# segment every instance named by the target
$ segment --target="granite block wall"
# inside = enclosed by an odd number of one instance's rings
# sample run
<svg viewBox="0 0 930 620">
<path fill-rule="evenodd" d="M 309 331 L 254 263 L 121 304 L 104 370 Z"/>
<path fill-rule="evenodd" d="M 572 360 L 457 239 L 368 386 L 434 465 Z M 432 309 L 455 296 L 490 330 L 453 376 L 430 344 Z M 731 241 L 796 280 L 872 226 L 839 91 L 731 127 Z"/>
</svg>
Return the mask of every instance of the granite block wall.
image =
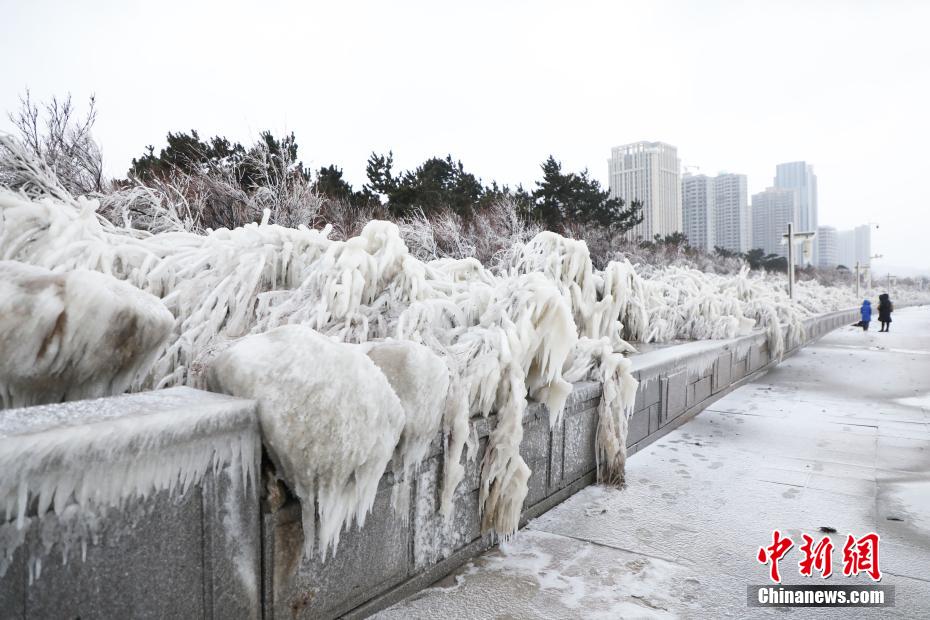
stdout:
<svg viewBox="0 0 930 620">
<path fill-rule="evenodd" d="M 114 618 L 261 618 L 260 505 L 256 480 L 245 487 L 241 468 L 228 466 L 208 470 L 200 480 L 182 492 L 161 491 L 140 501 L 129 501 L 120 508 L 109 508 L 98 517 L 99 529 L 91 536 L 72 540 L 65 562 L 61 543 L 75 534 L 50 512 L 39 520 L 35 501 L 30 504 L 24 542 L 14 550 L 10 565 L 0 579 L 0 619 Z M 241 432 L 255 441 L 253 471 L 259 471 L 261 451 L 254 402 L 183 388 L 173 388 L 168 399 L 153 398 L 154 393 L 128 395 L 109 399 L 36 407 L 35 424 L 11 436 L 0 435 L 2 441 L 37 441 L 43 434 L 73 432 L 67 419 L 82 408 L 92 416 L 98 410 L 125 411 L 125 421 L 130 424 L 146 415 L 182 415 L 202 407 L 229 412 L 229 424 L 216 423 L 215 433 Z M 203 438 L 186 436 L 178 432 L 162 448 L 169 450 Z M 9 420 L 26 409 L 0 411 Z M 59 410 L 69 412 L 56 424 Z M 108 420 L 124 416 L 112 415 Z"/>
<path fill-rule="evenodd" d="M 407 521 L 408 540 L 400 534 L 404 527 L 386 510 L 375 509 L 369 520 L 392 523 L 391 535 L 375 522 L 347 534 L 337 557 L 349 557 L 323 564 L 300 560 L 281 571 L 276 563 L 265 571 L 278 579 L 266 584 L 265 617 L 275 618 L 365 617 L 433 583 L 472 557 L 493 546 L 496 541 L 489 535 L 481 536 L 478 512 L 478 489 L 481 462 L 488 433 L 497 420 L 492 416 L 479 422 L 480 449 L 476 459 L 467 463 L 467 477 L 458 490 L 453 521 L 447 524 L 437 513 L 443 461 L 438 446 L 414 480 L 414 503 Z M 634 373 L 640 381 L 626 443 L 631 454 L 670 431 L 743 382 L 779 362 L 771 357 L 764 335 L 756 334 L 718 343 L 687 343 L 681 355 L 634 356 Z M 521 454 L 533 471 L 524 508 L 524 521 L 548 509 L 595 480 L 595 443 L 600 387 L 595 383 L 576 384 L 560 424 L 550 430 L 549 415 L 544 405 L 530 404 L 525 415 Z M 280 544 L 278 529 L 299 530 L 299 507 L 291 503 L 278 516 L 265 514 L 265 545 Z M 856 318 L 851 311 L 809 319 L 804 344 Z M 382 482 L 389 486 L 395 483 L 389 474 Z M 334 583 L 343 583 L 341 589 L 329 587 Z M 373 546 L 374 539 L 385 541 Z M 388 497 L 387 487 L 380 492 Z M 375 535 L 364 534 L 370 528 Z M 405 539 L 409 547 L 402 551 Z"/>
</svg>

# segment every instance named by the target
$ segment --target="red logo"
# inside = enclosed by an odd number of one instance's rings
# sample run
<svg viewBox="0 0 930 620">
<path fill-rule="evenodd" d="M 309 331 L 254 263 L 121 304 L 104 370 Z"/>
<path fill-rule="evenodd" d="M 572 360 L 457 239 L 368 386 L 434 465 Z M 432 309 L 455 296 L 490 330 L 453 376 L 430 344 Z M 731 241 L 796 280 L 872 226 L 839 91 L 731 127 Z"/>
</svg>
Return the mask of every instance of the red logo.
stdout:
<svg viewBox="0 0 930 620">
<path fill-rule="evenodd" d="M 875 581 L 882 579 L 879 567 L 879 535 L 875 533 L 869 533 L 856 540 L 852 535 L 848 535 L 846 544 L 843 549 L 843 575 L 848 576 L 857 575 L 861 572 L 865 572 Z"/>
<path fill-rule="evenodd" d="M 881 580 L 881 572 L 879 566 L 879 535 L 875 533 L 868 533 L 857 539 L 852 534 L 848 535 L 843 550 L 843 575 L 847 577 L 865 573 L 875 581 Z M 813 576 L 815 570 L 823 579 L 832 575 L 832 555 L 834 546 L 828 535 L 815 542 L 810 535 L 802 534 L 803 543 L 799 548 L 802 557 L 798 563 L 801 576 Z M 794 545 L 791 538 L 782 534 L 779 530 L 773 530 L 772 545 L 758 549 L 757 559 L 760 563 L 769 565 L 770 579 L 777 584 L 781 582 L 778 563 Z"/>
<path fill-rule="evenodd" d="M 828 578 L 832 573 L 832 555 L 833 545 L 829 537 L 825 536 L 814 547 L 813 540 L 809 535 L 803 534 L 804 544 L 799 548 L 804 556 L 799 563 L 800 574 L 806 576 L 812 576 L 814 568 L 818 571 L 822 578 Z"/>
<path fill-rule="evenodd" d="M 778 569 L 778 562 L 793 545 L 793 541 L 789 538 L 782 536 L 779 530 L 773 530 L 773 543 L 768 547 L 760 548 L 757 557 L 758 561 L 763 564 L 770 563 L 770 577 L 772 581 L 778 583 L 781 581 Z"/>
</svg>

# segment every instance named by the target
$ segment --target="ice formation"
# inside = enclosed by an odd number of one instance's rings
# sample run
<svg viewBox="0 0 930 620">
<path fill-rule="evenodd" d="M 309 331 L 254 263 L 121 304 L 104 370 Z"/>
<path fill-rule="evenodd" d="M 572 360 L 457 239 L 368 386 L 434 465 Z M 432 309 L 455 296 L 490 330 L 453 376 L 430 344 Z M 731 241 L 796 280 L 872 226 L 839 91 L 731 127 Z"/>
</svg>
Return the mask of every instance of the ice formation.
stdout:
<svg viewBox="0 0 930 620">
<path fill-rule="evenodd" d="M 233 395 L 257 400 L 262 434 L 268 452 L 286 482 L 302 502 L 305 550 L 308 556 L 313 549 L 315 532 L 319 538 L 321 554 L 325 557 L 329 548 L 337 548 L 341 529 L 355 522 L 362 526 L 375 500 L 378 484 L 405 428 L 405 414 L 402 403 L 383 374 L 362 349 L 336 342 L 305 326 L 291 324 L 242 339 L 218 356 L 210 366 L 207 379 L 211 388 Z M 320 526 L 316 533 L 314 505 L 317 509 Z"/>
<path fill-rule="evenodd" d="M 99 519 L 110 509 L 128 510 L 163 491 L 176 498 L 201 481 L 205 473 L 226 469 L 240 473 L 244 488 L 255 491 L 257 484 L 255 467 L 260 449 L 252 403 L 180 387 L 168 390 L 101 399 L 0 411 L 0 572 L 2 576 L 31 523 L 37 521 L 44 554 L 57 550 L 66 562 L 71 548 L 80 547 L 86 552 L 86 545 L 96 537 Z M 29 559 L 33 578 L 41 573 L 42 553 Z"/>
<path fill-rule="evenodd" d="M 122 394 L 138 373 L 148 369 L 168 338 L 174 319 L 158 298 L 105 274 L 81 269 L 60 273 L 14 261 L 0 261 L 0 409 Z"/>
<path fill-rule="evenodd" d="M 393 455 L 395 469 L 405 480 L 428 449 L 431 430 L 441 427 L 445 460 L 439 511 L 450 517 L 455 489 L 465 475 L 461 460 L 475 455 L 469 419 L 494 414 L 496 421 L 482 465 L 479 496 L 484 526 L 505 535 L 516 531 L 530 471 L 519 453 L 527 398 L 546 403 L 552 425 L 558 424 L 573 381 L 595 380 L 603 384 L 597 447 L 600 479 L 622 484 L 627 419 L 637 390 L 627 355 L 639 343 L 731 338 L 761 329 L 775 358 L 803 333 L 803 319 L 810 315 L 859 305 L 849 289 L 798 282 L 795 302 L 788 301 L 782 276 L 760 274 L 718 275 L 676 266 L 636 268 L 624 259 L 595 270 L 585 243 L 547 231 L 501 255 L 499 263 L 484 266 L 473 258 L 423 261 L 410 253 L 396 224 L 370 221 L 359 236 L 343 241 L 328 239 L 329 230 L 291 229 L 263 222 L 200 235 L 182 231 L 153 234 L 117 227 L 97 215 L 94 202 L 72 198 L 49 182 L 30 186 L 28 195 L 0 188 L 0 260 L 17 261 L 67 274 L 80 269 L 102 272 L 155 296 L 174 317 L 170 335 L 149 371 L 136 374 L 132 390 L 180 385 L 215 387 L 261 399 L 264 437 L 283 474 L 304 502 L 306 526 L 313 526 L 312 498 L 318 501 L 323 551 L 335 544 L 342 526 L 365 517 L 380 477 Z M 410 387 L 428 376 L 436 383 L 428 398 Z M 395 358 L 423 366 L 423 378 L 396 364 Z M 350 410 L 344 399 L 358 400 L 359 412 L 338 418 L 334 412 Z M 303 450 L 312 444 L 320 464 L 309 464 Z M 353 376 L 370 390 L 343 389 Z M 322 415 L 330 426 L 304 423 Z"/>
<path fill-rule="evenodd" d="M 326 230 L 292 229 L 259 223 L 232 230 L 221 229 L 206 235 L 178 232 L 149 235 L 114 226 L 96 214 L 96 202 L 76 199 L 64 202 L 47 196 L 37 200 L 0 188 L 0 260 L 13 260 L 51 269 L 59 274 L 81 268 L 109 274 L 159 298 L 174 317 L 173 333 L 167 344 L 161 348 L 151 371 L 133 381 L 136 389 L 182 385 L 202 386 L 202 359 L 221 341 L 247 334 L 253 327 L 258 294 L 274 288 L 294 288 L 302 279 L 307 266 L 318 258 L 327 244 Z"/>
<path fill-rule="evenodd" d="M 408 341 L 388 340 L 366 343 L 360 346 L 384 375 L 400 401 L 404 412 L 404 426 L 393 457 L 393 467 L 395 475 L 399 480 L 393 487 L 395 509 L 404 519 L 408 515 L 411 478 L 428 453 L 430 445 L 440 430 L 449 390 L 449 370 L 442 358 L 424 346 Z"/>
<path fill-rule="evenodd" d="M 571 381 L 589 380 L 598 380 L 602 385 L 602 393 L 598 406 L 598 423 L 596 437 L 596 458 L 598 479 L 603 483 L 622 487 L 625 483 L 626 443 L 629 417 L 633 412 L 638 383 L 631 373 L 632 361 L 616 351 L 608 337 L 597 340 L 585 338 L 579 341 L 565 376 Z"/>
</svg>

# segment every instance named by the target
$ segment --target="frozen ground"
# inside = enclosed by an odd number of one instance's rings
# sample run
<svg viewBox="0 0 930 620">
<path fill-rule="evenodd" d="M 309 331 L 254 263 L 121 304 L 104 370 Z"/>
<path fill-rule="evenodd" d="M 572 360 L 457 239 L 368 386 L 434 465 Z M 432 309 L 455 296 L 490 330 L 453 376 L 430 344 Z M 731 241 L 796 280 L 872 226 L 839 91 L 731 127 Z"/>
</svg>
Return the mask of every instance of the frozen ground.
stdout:
<svg viewBox="0 0 930 620">
<path fill-rule="evenodd" d="M 757 381 L 735 391 L 686 424 L 635 455 L 627 464 L 627 490 L 590 487 L 529 524 L 512 542 L 477 559 L 443 581 L 381 613 L 382 618 L 464 618 L 687 617 L 692 618 L 925 617 L 930 603 L 930 307 L 899 310 L 890 334 L 845 327 L 806 348 Z M 835 528 L 832 584 L 870 583 L 868 579 L 842 577 L 842 548 L 846 533 L 880 532 L 882 582 L 896 587 L 896 607 L 880 609 L 747 608 L 746 585 L 767 583 L 767 568 L 754 559 L 758 548 L 771 543 L 772 529 L 780 529 L 797 541 L 804 532 L 818 539 L 820 526 Z M 821 578 L 799 576 L 797 545 L 780 564 L 783 583 L 821 583 Z"/>
</svg>

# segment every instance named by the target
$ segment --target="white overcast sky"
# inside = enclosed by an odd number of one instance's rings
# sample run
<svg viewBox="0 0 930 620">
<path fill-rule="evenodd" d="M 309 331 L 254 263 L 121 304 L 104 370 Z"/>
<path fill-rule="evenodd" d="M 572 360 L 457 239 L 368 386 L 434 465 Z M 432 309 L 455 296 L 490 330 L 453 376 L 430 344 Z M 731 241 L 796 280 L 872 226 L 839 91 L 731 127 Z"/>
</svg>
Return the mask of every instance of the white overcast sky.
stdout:
<svg viewBox="0 0 930 620">
<path fill-rule="evenodd" d="M 683 164 L 711 174 L 724 170 L 748 174 L 751 193 L 770 185 L 776 163 L 803 159 L 814 165 L 819 181 L 820 223 L 843 228 L 874 221 L 873 250 L 886 255 L 878 269 L 906 266 L 930 270 L 927 148 L 930 133 L 930 1 L 669 1 L 555 2 L 477 1 L 181 2 L 0 0 L 0 110 L 12 111 L 27 86 L 39 100 L 69 92 L 79 100 L 95 92 L 100 112 L 95 135 L 102 144 L 109 174 L 121 175 L 148 143 L 160 148 L 168 131 L 191 129 L 248 142 L 264 129 L 296 132 L 303 161 L 314 168 L 336 162 L 355 186 L 362 185 L 367 154 L 392 149 L 399 167 L 412 167 L 429 156 L 451 153 L 482 179 L 533 187 L 542 160 L 552 152 L 570 169 L 587 167 L 605 184 L 609 147 L 638 140 L 661 140 L 677 145 Z"/>
</svg>

